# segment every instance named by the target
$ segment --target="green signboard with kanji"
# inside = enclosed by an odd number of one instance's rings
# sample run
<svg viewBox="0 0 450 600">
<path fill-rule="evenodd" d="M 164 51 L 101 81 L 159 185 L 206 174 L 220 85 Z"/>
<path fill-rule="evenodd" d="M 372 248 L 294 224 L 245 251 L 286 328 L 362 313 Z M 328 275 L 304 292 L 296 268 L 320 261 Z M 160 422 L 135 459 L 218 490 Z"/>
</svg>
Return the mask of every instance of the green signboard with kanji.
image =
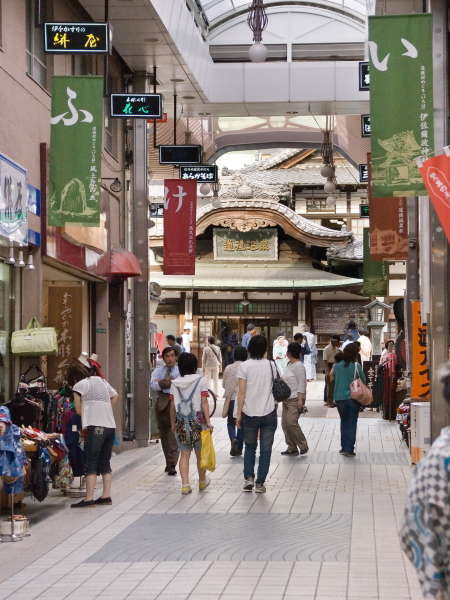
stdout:
<svg viewBox="0 0 450 600">
<path fill-rule="evenodd" d="M 434 154 L 432 46 L 432 14 L 411 14 L 410 15 L 373 17 L 369 18 L 370 92 L 371 116 L 372 194 L 376 197 L 411 196 L 427 194 L 415 160 L 420 157 L 429 158 Z"/>
<path fill-rule="evenodd" d="M 363 273 L 363 294 L 370 297 L 375 296 L 379 296 L 383 297 L 388 295 L 388 267 L 386 261 L 373 259 L 370 254 L 369 235 L 369 229 L 365 228 L 363 232 L 364 236 L 363 241 L 364 254 Z"/>
<path fill-rule="evenodd" d="M 48 225 L 62 226 L 66 223 L 75 223 L 87 226 L 100 226 L 101 163 L 103 120 L 103 77 L 71 77 L 55 76 L 53 80 L 50 155 L 48 218 Z"/>
</svg>

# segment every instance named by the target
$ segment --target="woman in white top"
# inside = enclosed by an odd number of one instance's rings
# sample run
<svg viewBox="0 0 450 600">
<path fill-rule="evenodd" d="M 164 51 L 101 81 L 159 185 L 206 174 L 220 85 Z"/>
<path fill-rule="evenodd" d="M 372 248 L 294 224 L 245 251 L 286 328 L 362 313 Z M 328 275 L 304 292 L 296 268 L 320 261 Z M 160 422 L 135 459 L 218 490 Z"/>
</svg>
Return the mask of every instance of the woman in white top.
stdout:
<svg viewBox="0 0 450 600">
<path fill-rule="evenodd" d="M 316 379 L 316 366 L 318 353 L 316 343 L 316 336 L 309 331 L 309 327 L 305 325 L 303 335 L 310 349 L 310 354 L 305 356 L 304 360 L 304 364 L 306 369 L 306 376 L 308 382 Z"/>
<path fill-rule="evenodd" d="M 248 347 L 249 359 L 241 364 L 239 372 L 238 405 L 236 417 L 237 428 L 243 426 L 245 447 L 244 458 L 244 480 L 243 491 L 250 492 L 255 488 L 255 492 L 264 493 L 266 489 L 264 484 L 269 470 L 274 437 L 277 426 L 277 414 L 275 402 L 272 392 L 273 379 L 276 375 L 275 368 L 270 361 L 265 358 L 267 350 L 267 341 L 265 337 L 260 335 L 256 335 L 250 339 Z M 259 434 L 260 452 L 257 476 L 255 482 L 255 465 L 258 436 Z"/>
<path fill-rule="evenodd" d="M 112 407 L 119 397 L 116 391 L 104 378 L 97 376 L 97 369 L 92 362 L 89 368 L 77 360 L 69 369 L 67 378 L 69 383 L 72 387 L 76 412 L 82 417 L 82 427 L 87 433 L 84 452 L 86 483 L 86 498 L 75 504 L 71 504 L 72 508 L 80 508 L 98 505 L 112 505 L 111 494 L 112 474 L 110 462 L 115 436 L 115 421 Z M 94 501 L 94 494 L 97 475 L 102 475 L 103 485 L 102 495 Z"/>
<path fill-rule="evenodd" d="M 227 419 L 227 426 L 229 438 L 231 443 L 230 456 L 241 456 L 243 449 L 243 428 L 236 428 L 237 401 L 236 401 L 239 382 L 238 376 L 241 364 L 247 360 L 248 352 L 244 346 L 237 346 L 234 351 L 234 362 L 226 367 L 223 374 L 223 379 L 224 395 L 225 399 L 222 416 Z"/>
<path fill-rule="evenodd" d="M 288 360 L 286 354 L 287 353 L 288 341 L 284 335 L 279 335 L 275 340 L 273 344 L 273 358 L 275 361 L 279 375 L 282 376 L 286 367 Z"/>
<path fill-rule="evenodd" d="M 209 386 L 217 396 L 218 392 L 218 386 L 219 374 L 222 368 L 222 356 L 220 348 L 215 343 L 215 338 L 211 336 L 208 339 L 208 344 L 203 348 L 202 361 L 203 372 Z"/>
<path fill-rule="evenodd" d="M 308 453 L 308 446 L 307 441 L 298 423 L 299 419 L 304 407 L 306 395 L 306 370 L 304 365 L 301 361 L 301 346 L 295 342 L 288 345 L 287 356 L 289 361 L 284 373 L 283 378 L 291 390 L 291 395 L 289 399 L 283 402 L 282 422 L 282 426 L 287 446 L 287 449 L 280 454 L 284 455 L 299 456 L 299 450 L 302 455 Z"/>
</svg>

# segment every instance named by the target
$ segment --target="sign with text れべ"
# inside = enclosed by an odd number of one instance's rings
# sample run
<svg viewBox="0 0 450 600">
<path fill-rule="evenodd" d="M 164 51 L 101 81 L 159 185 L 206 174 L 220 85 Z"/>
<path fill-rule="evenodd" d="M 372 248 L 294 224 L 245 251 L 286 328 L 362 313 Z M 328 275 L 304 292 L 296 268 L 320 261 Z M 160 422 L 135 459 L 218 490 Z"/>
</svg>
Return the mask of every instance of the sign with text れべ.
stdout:
<svg viewBox="0 0 450 600">
<path fill-rule="evenodd" d="M 111 94 L 111 117 L 134 118 L 160 118 L 162 115 L 162 96 L 159 94 Z"/>
<path fill-rule="evenodd" d="M 26 178 L 27 172 L 24 168 L 17 164 L 5 155 L 0 154 L 0 235 L 11 241 L 27 244 L 28 220 L 27 216 L 28 208 L 28 196 Z"/>
<path fill-rule="evenodd" d="M 110 30 L 107 23 L 44 23 L 44 49 L 46 53 L 64 53 L 68 54 L 79 53 L 100 53 L 105 54 L 109 53 L 110 47 Z"/>
<path fill-rule="evenodd" d="M 433 155 L 434 147 L 433 112 L 432 18 L 432 14 L 410 14 L 398 16 L 369 17 L 369 43 L 371 86 L 370 90 L 371 112 L 372 193 L 374 197 L 409 196 L 424 195 L 425 188 L 416 163 L 418 157 L 429 158 Z"/>
<path fill-rule="evenodd" d="M 267 228 L 250 231 L 240 231 L 223 228 L 213 228 L 214 254 L 214 259 L 218 260 L 251 262 L 252 261 L 276 261 L 278 258 L 278 236 L 276 228 Z"/>
<path fill-rule="evenodd" d="M 450 156 L 443 154 L 430 159 L 424 162 L 420 168 L 421 173 L 435 210 L 449 242 L 450 242 Z"/>
<path fill-rule="evenodd" d="M 99 227 L 100 221 L 101 165 L 103 118 L 103 77 L 69 77 L 53 77 L 51 130 L 50 157 L 48 224 L 52 226 L 62 226 L 66 223 L 76 223 L 81 225 Z"/>
<path fill-rule="evenodd" d="M 164 251 L 163 270 L 165 275 L 195 275 L 196 244 L 196 216 L 197 194 L 197 184 L 196 180 L 167 179 L 163 181 L 165 187 L 164 226 Z"/>
</svg>

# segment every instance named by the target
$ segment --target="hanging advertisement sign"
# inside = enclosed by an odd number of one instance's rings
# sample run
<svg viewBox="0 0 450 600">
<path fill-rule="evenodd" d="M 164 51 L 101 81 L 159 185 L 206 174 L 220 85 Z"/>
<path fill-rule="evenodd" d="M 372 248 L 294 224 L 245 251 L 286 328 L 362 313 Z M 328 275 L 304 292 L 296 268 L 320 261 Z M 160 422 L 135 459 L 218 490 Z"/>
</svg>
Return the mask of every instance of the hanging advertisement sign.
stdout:
<svg viewBox="0 0 450 600">
<path fill-rule="evenodd" d="M 159 94 L 119 94 L 111 94 L 111 117 L 134 118 L 146 118 L 153 117 L 159 119 L 162 115 L 162 96 Z"/>
<path fill-rule="evenodd" d="M 364 114 L 366 115 L 361 115 L 361 137 L 370 137 L 371 135 L 371 126 L 370 115 L 368 114 Z"/>
<path fill-rule="evenodd" d="M 0 154 L 0 235 L 11 241 L 27 244 L 28 222 L 27 214 L 28 208 L 28 195 L 26 179 L 27 172 L 24 168 L 17 164 L 5 155 Z"/>
<path fill-rule="evenodd" d="M 195 275 L 196 241 L 196 220 L 197 184 L 196 180 L 164 179 L 165 193 L 164 220 L 164 258 L 163 269 L 165 275 Z"/>
<path fill-rule="evenodd" d="M 410 332 L 412 344 L 411 369 L 412 374 L 411 379 L 411 397 L 416 399 L 429 400 L 431 391 L 430 374 L 427 357 L 427 325 L 422 322 L 421 313 L 421 301 L 411 301 L 411 330 Z"/>
<path fill-rule="evenodd" d="M 50 156 L 48 225 L 61 226 L 69 222 L 87 226 L 99 227 L 100 221 L 101 161 L 103 117 L 103 77 L 71 77 L 59 76 L 53 78 L 51 130 Z"/>
<path fill-rule="evenodd" d="M 368 183 L 369 179 L 368 166 L 367 164 L 360 164 L 358 165 L 359 175 L 359 179 L 360 183 Z"/>
<path fill-rule="evenodd" d="M 369 245 L 369 228 L 364 228 L 364 249 L 363 276 L 363 294 L 367 296 L 386 296 L 388 293 L 388 277 L 387 264 L 381 260 L 376 260 L 371 257 Z"/>
<path fill-rule="evenodd" d="M 370 87 L 370 81 L 369 64 L 366 60 L 358 63 L 359 81 L 359 91 L 369 91 Z"/>
<path fill-rule="evenodd" d="M 447 239 L 450 243 L 450 156 L 443 154 L 430 159 L 424 162 L 420 168 L 421 173 L 426 187 L 438 217 L 447 237 Z"/>
<path fill-rule="evenodd" d="M 432 14 L 411 14 L 398 16 L 369 17 L 369 43 L 371 87 L 372 167 L 372 195 L 377 197 L 424 195 L 425 188 L 416 163 L 418 157 L 430 158 L 434 147 L 433 118 L 432 28 Z"/>
<path fill-rule="evenodd" d="M 101 53 L 105 54 L 109 53 L 110 45 L 110 30 L 107 23 L 44 23 L 44 51 L 47 53 L 63 53 L 67 54 L 80 53 Z"/>
<path fill-rule="evenodd" d="M 218 169 L 217 165 L 201 165 L 197 166 L 193 165 L 194 166 L 179 166 L 181 180 L 182 179 L 194 179 L 200 183 L 206 182 L 207 183 L 218 183 Z"/>
</svg>

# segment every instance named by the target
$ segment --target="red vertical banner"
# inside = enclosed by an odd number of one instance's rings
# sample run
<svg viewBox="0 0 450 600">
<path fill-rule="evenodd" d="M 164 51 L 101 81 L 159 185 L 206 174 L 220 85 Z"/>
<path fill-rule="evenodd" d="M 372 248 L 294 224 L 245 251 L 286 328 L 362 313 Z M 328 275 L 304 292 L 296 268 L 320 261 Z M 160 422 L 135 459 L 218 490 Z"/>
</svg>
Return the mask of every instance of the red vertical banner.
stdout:
<svg viewBox="0 0 450 600">
<path fill-rule="evenodd" d="M 164 275 L 195 275 L 196 241 L 196 216 L 197 194 L 197 180 L 164 179 L 165 191 L 164 220 Z"/>
<path fill-rule="evenodd" d="M 435 210 L 449 242 L 450 242 L 450 156 L 443 154 L 434 157 L 424 162 L 420 168 L 421 173 Z"/>
</svg>

